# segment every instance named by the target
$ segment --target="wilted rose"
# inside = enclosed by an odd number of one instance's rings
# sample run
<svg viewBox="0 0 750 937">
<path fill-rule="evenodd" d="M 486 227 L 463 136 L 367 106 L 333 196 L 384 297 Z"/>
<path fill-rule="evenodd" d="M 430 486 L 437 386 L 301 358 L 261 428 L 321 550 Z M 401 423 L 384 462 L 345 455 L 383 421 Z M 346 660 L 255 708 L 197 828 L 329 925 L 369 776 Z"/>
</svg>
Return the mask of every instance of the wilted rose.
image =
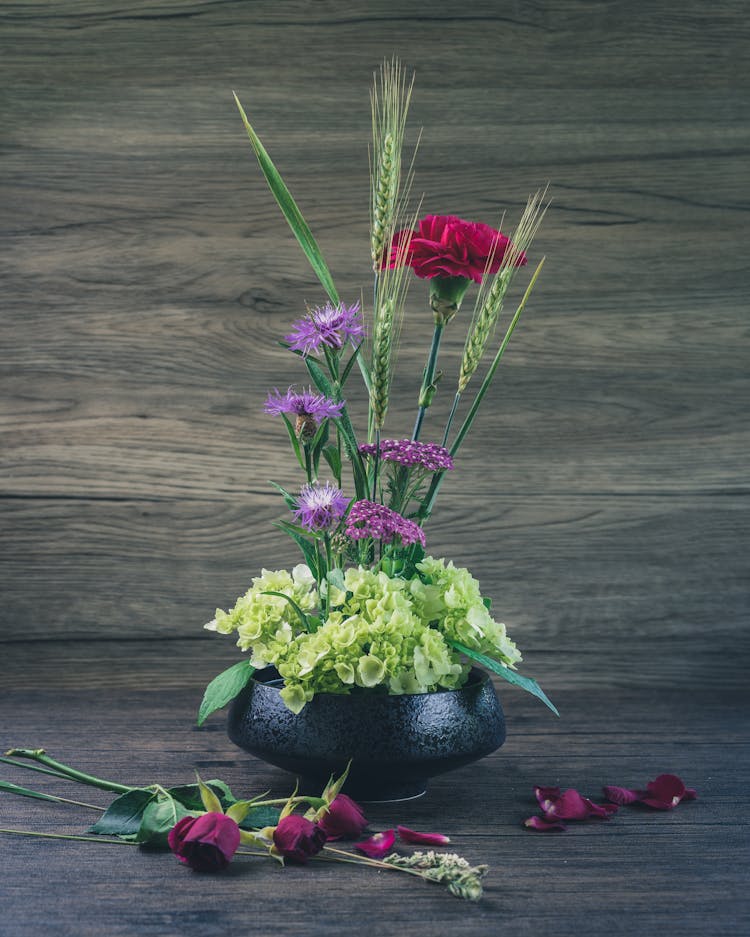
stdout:
<svg viewBox="0 0 750 937">
<path fill-rule="evenodd" d="M 511 240 L 498 231 L 483 223 L 466 221 L 455 216 L 429 215 L 420 221 L 416 232 L 402 231 L 396 233 L 389 262 L 392 267 L 399 262 L 412 268 L 418 277 L 430 279 L 435 278 L 462 277 L 480 283 L 485 272 L 496 273 L 499 269 L 505 253 L 511 246 Z M 526 265 L 525 253 L 519 253 L 514 266 Z M 410 234 L 412 238 L 404 250 L 403 244 Z"/>
<path fill-rule="evenodd" d="M 329 806 L 327 810 L 318 821 L 318 825 L 324 832 L 329 840 L 334 840 L 344 837 L 356 837 L 361 835 L 368 825 L 368 821 L 364 816 L 359 805 L 345 794 L 338 794 Z"/>
<path fill-rule="evenodd" d="M 179 821 L 168 834 L 168 844 L 173 852 L 181 862 L 200 872 L 216 871 L 225 868 L 229 863 L 240 844 L 240 830 L 236 822 L 224 814 L 210 812 L 198 817 L 185 817 Z"/>
<path fill-rule="evenodd" d="M 278 853 L 290 861 L 304 864 L 313 856 L 320 852 L 326 842 L 327 836 L 323 829 L 317 824 L 299 815 L 291 814 L 281 819 L 274 831 L 273 836 L 274 845 Z"/>
</svg>

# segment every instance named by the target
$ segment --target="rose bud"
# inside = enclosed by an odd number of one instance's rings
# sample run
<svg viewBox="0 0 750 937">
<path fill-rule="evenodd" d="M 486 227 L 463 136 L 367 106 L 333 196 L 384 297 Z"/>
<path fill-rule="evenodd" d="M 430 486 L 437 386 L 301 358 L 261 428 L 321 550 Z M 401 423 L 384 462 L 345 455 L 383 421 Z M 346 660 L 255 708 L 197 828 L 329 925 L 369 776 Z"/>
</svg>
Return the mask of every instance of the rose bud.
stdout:
<svg viewBox="0 0 750 937">
<path fill-rule="evenodd" d="M 324 832 L 328 840 L 334 840 L 344 837 L 359 837 L 369 824 L 359 805 L 345 794 L 338 794 L 325 811 L 321 811 L 321 815 L 318 821 L 318 825 Z"/>
<path fill-rule="evenodd" d="M 240 844 L 240 832 L 238 823 L 223 814 L 210 812 L 197 817 L 185 817 L 179 821 L 168 834 L 168 845 L 181 862 L 200 872 L 216 871 L 225 868 L 229 863 Z"/>
<path fill-rule="evenodd" d="M 326 841 L 326 833 L 316 824 L 300 815 L 290 814 L 280 820 L 273 833 L 273 841 L 276 852 L 289 861 L 305 864 L 309 858 L 320 852 Z"/>
</svg>

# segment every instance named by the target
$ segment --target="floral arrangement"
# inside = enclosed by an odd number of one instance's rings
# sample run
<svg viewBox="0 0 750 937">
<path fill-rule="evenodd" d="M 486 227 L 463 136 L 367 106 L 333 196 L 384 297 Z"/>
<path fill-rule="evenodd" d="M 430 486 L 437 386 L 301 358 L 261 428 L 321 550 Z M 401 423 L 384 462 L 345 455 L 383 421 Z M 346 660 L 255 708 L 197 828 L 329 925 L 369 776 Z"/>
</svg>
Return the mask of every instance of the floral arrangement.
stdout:
<svg viewBox="0 0 750 937">
<path fill-rule="evenodd" d="M 245 127 L 266 180 L 327 295 L 327 301 L 298 317 L 280 343 L 307 373 L 306 380 L 268 393 L 263 410 L 283 424 L 302 477 L 298 492 L 272 482 L 290 512 L 276 525 L 293 539 L 305 560 L 291 570 L 263 571 L 229 611 L 218 609 L 207 629 L 234 637 L 246 657 L 210 682 L 200 709 L 199 723 L 238 694 L 258 668 L 273 665 L 283 679 L 282 698 L 291 712 L 298 713 L 318 693 L 386 692 L 392 694 L 419 693 L 458 688 L 466 682 L 474 661 L 539 697 L 557 712 L 535 681 L 516 671 L 522 656 L 469 570 L 428 554 L 425 529 L 444 478 L 458 467 L 458 457 L 541 269 L 543 257 L 530 280 L 458 428 L 453 431 L 471 383 L 490 348 L 507 296 L 521 269 L 546 208 L 543 191 L 531 196 L 511 237 L 486 224 L 447 215 L 420 215 L 407 209 L 414 174 L 403 158 L 405 128 L 412 87 L 396 61 L 384 64 L 371 92 L 372 116 L 370 239 L 373 285 L 371 312 L 366 322 L 361 301 L 342 302 L 315 238 L 236 98 Z M 385 434 L 399 336 L 412 275 L 426 284 L 433 325 L 410 438 L 387 438 Z M 429 411 L 443 375 L 438 366 L 442 335 L 456 319 L 471 284 L 477 285 L 449 417 L 432 441 L 425 441 Z M 358 431 L 347 404 L 348 386 L 357 371 L 364 382 L 368 401 L 367 423 Z"/>
</svg>

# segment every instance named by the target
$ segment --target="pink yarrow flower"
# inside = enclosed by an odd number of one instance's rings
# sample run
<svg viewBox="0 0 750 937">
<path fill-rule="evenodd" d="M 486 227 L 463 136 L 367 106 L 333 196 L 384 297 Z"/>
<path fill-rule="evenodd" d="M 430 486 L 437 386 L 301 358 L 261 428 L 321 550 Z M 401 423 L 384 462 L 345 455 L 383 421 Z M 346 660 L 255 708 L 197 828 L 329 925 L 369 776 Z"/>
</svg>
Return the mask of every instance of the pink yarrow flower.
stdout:
<svg viewBox="0 0 750 937">
<path fill-rule="evenodd" d="M 454 468 L 453 460 L 447 448 L 434 443 L 425 443 L 408 439 L 396 440 L 386 439 L 380 441 L 379 454 L 380 460 L 393 462 L 409 467 L 419 466 L 431 472 L 450 470 Z M 363 444 L 358 447 L 361 454 L 374 458 L 378 449 L 376 444 Z"/>
<path fill-rule="evenodd" d="M 512 246 L 510 239 L 498 231 L 483 223 L 466 221 L 453 215 L 428 215 L 420 221 L 416 232 L 400 231 L 395 235 L 391 255 L 387 264 L 394 268 L 400 260 L 405 265 L 410 266 L 418 277 L 430 279 L 437 277 L 462 277 L 480 283 L 485 272 L 496 273 L 499 269 L 504 256 Z M 527 263 L 525 254 L 521 252 L 515 262 L 516 267 Z M 405 250 L 401 245 L 410 235 L 411 239 Z"/>
<path fill-rule="evenodd" d="M 327 811 L 318 821 L 318 825 L 325 833 L 329 840 L 335 840 L 345 837 L 356 837 L 361 835 L 369 824 L 359 805 L 345 794 L 338 794 L 329 806 Z"/>
<path fill-rule="evenodd" d="M 395 831 L 392 829 L 374 835 L 363 841 L 354 844 L 354 848 L 371 858 L 378 859 L 382 858 L 392 850 L 395 840 Z"/>
<path fill-rule="evenodd" d="M 360 315 L 360 307 L 358 302 L 351 306 L 329 304 L 308 311 L 307 315 L 295 322 L 292 333 L 284 337 L 291 349 L 306 355 L 318 352 L 321 346 L 326 346 L 336 351 L 340 350 L 349 341 L 356 346 L 364 336 L 364 328 Z"/>
<path fill-rule="evenodd" d="M 684 783 L 678 776 L 670 774 L 662 774 L 652 781 L 648 782 L 646 790 L 638 790 L 615 786 L 607 786 L 603 788 L 604 796 L 615 804 L 628 805 L 635 803 L 641 803 L 654 809 L 671 810 L 684 800 L 692 800 L 697 798 L 697 793 L 694 789 L 686 787 Z"/>
<path fill-rule="evenodd" d="M 385 506 L 368 500 L 361 500 L 354 503 L 347 517 L 345 533 L 348 537 L 355 540 L 368 538 L 390 544 L 398 537 L 404 546 L 419 542 L 424 548 L 425 544 L 424 532 L 417 524 Z"/>
<path fill-rule="evenodd" d="M 168 833 L 168 843 L 171 850 L 182 863 L 199 872 L 208 872 L 221 870 L 228 865 L 240 844 L 240 832 L 238 824 L 231 818 L 220 813 L 210 812 L 197 817 L 183 817 Z"/>
<path fill-rule="evenodd" d="M 399 825 L 397 828 L 399 836 L 403 842 L 418 845 L 446 845 L 450 843 L 450 838 L 444 834 L 436 833 L 420 832 L 412 830 L 404 826 Z"/>
</svg>

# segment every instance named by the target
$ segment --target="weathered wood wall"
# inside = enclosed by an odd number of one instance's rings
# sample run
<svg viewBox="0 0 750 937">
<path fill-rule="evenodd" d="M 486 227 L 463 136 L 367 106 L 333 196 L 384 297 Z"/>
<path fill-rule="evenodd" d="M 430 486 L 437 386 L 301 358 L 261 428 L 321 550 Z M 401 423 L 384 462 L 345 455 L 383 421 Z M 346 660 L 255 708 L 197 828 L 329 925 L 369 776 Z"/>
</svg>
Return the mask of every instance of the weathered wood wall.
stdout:
<svg viewBox="0 0 750 937">
<path fill-rule="evenodd" d="M 264 185 L 230 97 L 235 87 L 304 209 L 347 299 L 368 292 L 367 229 L 368 84 L 378 61 L 396 52 L 417 73 L 411 128 L 424 127 L 416 184 L 427 210 L 491 221 L 517 215 L 528 192 L 551 180 L 554 203 L 533 253 L 549 255 L 545 272 L 457 476 L 447 483 L 429 538 L 432 550 L 473 566 L 522 645 L 562 681 L 714 680 L 713 670 L 735 665 L 746 611 L 746 558 L 739 539 L 746 520 L 747 383 L 747 77 L 738 69 L 747 29 L 741 4 L 495 3 L 434 3 L 416 14 L 381 0 L 365 3 L 7 3 L 2 10 L 3 129 L 2 498 L 2 641 L 60 641 L 194 638 L 215 605 L 231 601 L 259 566 L 289 563 L 294 554 L 267 522 L 280 512 L 266 479 L 294 480 L 280 427 L 260 412 L 265 389 L 304 377 L 274 342 L 305 304 L 323 297 Z M 392 433 L 406 431 L 429 325 L 417 283 L 404 330 L 402 403 L 392 411 Z M 459 321 L 448 340 L 445 370 L 454 368 L 461 341 Z"/>
</svg>

